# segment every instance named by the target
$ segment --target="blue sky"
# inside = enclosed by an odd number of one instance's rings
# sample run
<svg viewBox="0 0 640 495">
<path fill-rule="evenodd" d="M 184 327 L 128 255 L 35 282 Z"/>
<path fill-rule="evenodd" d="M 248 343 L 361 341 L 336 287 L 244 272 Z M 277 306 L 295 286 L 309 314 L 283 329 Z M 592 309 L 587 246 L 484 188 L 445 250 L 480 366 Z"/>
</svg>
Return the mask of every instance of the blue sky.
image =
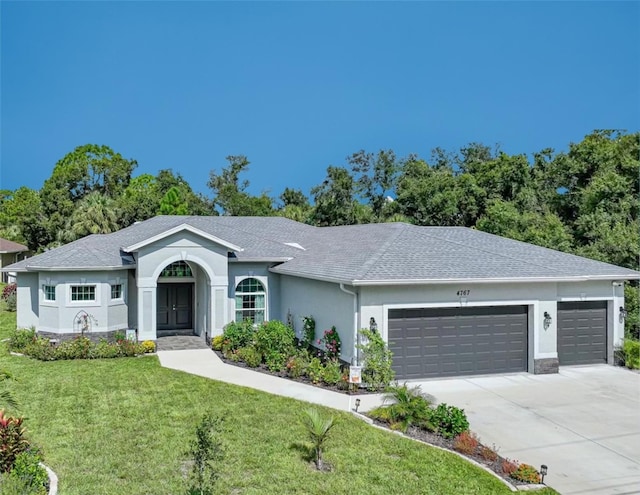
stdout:
<svg viewBox="0 0 640 495">
<path fill-rule="evenodd" d="M 182 174 L 196 190 L 207 193 L 208 171 L 226 166 L 225 155 L 244 154 L 250 159 L 250 191 L 279 195 L 286 186 L 308 189 L 324 180 L 327 165 L 344 165 L 345 157 L 359 150 L 393 149 L 401 156 L 414 152 L 426 158 L 436 145 L 453 151 L 470 142 L 497 143 L 508 153 L 532 153 L 548 146 L 560 150 L 596 128 L 640 129 L 640 2 L 348 2 L 1 2 L 1 116 L 0 188 L 14 189 L 22 185 L 39 189 L 59 159 L 79 145 L 90 143 L 105 144 L 139 164 L 134 175 L 170 168 Z"/>
</svg>

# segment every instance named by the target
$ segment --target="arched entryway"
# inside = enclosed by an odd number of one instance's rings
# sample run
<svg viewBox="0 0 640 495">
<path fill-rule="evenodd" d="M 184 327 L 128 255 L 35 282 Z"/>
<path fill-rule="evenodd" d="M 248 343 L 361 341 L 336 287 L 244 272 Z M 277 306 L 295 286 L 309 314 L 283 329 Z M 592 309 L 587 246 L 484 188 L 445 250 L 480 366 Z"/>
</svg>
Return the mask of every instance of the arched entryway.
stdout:
<svg viewBox="0 0 640 495">
<path fill-rule="evenodd" d="M 173 335 L 193 335 L 197 333 L 194 323 L 195 297 L 195 281 L 194 271 L 187 261 L 175 261 L 164 268 L 158 278 L 156 295 L 157 299 L 156 308 L 156 327 L 158 337 Z"/>
</svg>

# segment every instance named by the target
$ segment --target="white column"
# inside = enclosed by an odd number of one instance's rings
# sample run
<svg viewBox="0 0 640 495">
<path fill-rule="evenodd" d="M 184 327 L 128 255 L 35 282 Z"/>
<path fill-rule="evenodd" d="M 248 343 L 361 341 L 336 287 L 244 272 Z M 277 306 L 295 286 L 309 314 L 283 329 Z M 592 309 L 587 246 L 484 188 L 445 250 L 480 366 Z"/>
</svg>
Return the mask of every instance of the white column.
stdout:
<svg viewBox="0 0 640 495">
<path fill-rule="evenodd" d="M 156 329 L 156 306 L 157 302 L 156 289 L 156 285 L 149 287 L 138 287 L 138 341 L 149 340 L 156 340 L 157 336 Z"/>
</svg>

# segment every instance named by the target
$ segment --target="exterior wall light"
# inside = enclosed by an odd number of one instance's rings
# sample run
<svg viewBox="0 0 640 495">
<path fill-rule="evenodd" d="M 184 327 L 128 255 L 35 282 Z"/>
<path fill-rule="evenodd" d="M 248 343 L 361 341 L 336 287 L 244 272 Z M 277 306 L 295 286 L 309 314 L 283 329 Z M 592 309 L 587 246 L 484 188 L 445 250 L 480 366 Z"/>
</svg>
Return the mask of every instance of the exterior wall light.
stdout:
<svg viewBox="0 0 640 495">
<path fill-rule="evenodd" d="M 541 479 L 541 483 L 545 484 L 544 483 L 544 478 L 547 474 L 548 469 L 547 465 L 543 464 L 540 469 Z"/>
<path fill-rule="evenodd" d="M 622 306 L 619 307 L 620 319 L 621 321 L 627 318 L 628 314 L 628 311 Z"/>
<path fill-rule="evenodd" d="M 358 412 L 358 408 L 359 408 L 361 402 L 360 398 L 356 398 L 355 401 L 355 412 Z"/>
<path fill-rule="evenodd" d="M 378 325 L 374 317 L 372 317 L 370 318 L 369 327 L 370 331 L 375 334 L 376 332 L 377 334 L 378 326 Z"/>
<path fill-rule="evenodd" d="M 552 318 L 550 314 L 546 311 L 544 313 L 544 319 L 543 323 L 545 331 L 547 329 L 548 329 L 551 324 L 552 320 Z"/>
</svg>

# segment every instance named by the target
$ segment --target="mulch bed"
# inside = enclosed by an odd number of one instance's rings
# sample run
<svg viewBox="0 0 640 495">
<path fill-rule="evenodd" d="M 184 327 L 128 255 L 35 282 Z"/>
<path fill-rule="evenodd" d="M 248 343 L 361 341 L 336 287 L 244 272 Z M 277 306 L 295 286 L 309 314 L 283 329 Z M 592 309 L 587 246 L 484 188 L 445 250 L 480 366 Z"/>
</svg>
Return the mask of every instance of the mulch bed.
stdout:
<svg viewBox="0 0 640 495">
<path fill-rule="evenodd" d="M 329 385 L 323 382 L 315 383 L 310 380 L 308 376 L 303 376 L 296 378 L 290 377 L 286 371 L 276 372 L 270 371 L 265 364 L 262 364 L 257 367 L 249 367 L 244 361 L 235 361 L 225 358 L 221 351 L 213 350 L 225 364 L 236 366 L 247 369 L 278 377 L 335 392 L 341 393 L 347 395 L 359 395 L 381 393 L 377 391 L 370 390 L 366 388 L 346 389 L 342 386 L 334 385 Z"/>
</svg>

